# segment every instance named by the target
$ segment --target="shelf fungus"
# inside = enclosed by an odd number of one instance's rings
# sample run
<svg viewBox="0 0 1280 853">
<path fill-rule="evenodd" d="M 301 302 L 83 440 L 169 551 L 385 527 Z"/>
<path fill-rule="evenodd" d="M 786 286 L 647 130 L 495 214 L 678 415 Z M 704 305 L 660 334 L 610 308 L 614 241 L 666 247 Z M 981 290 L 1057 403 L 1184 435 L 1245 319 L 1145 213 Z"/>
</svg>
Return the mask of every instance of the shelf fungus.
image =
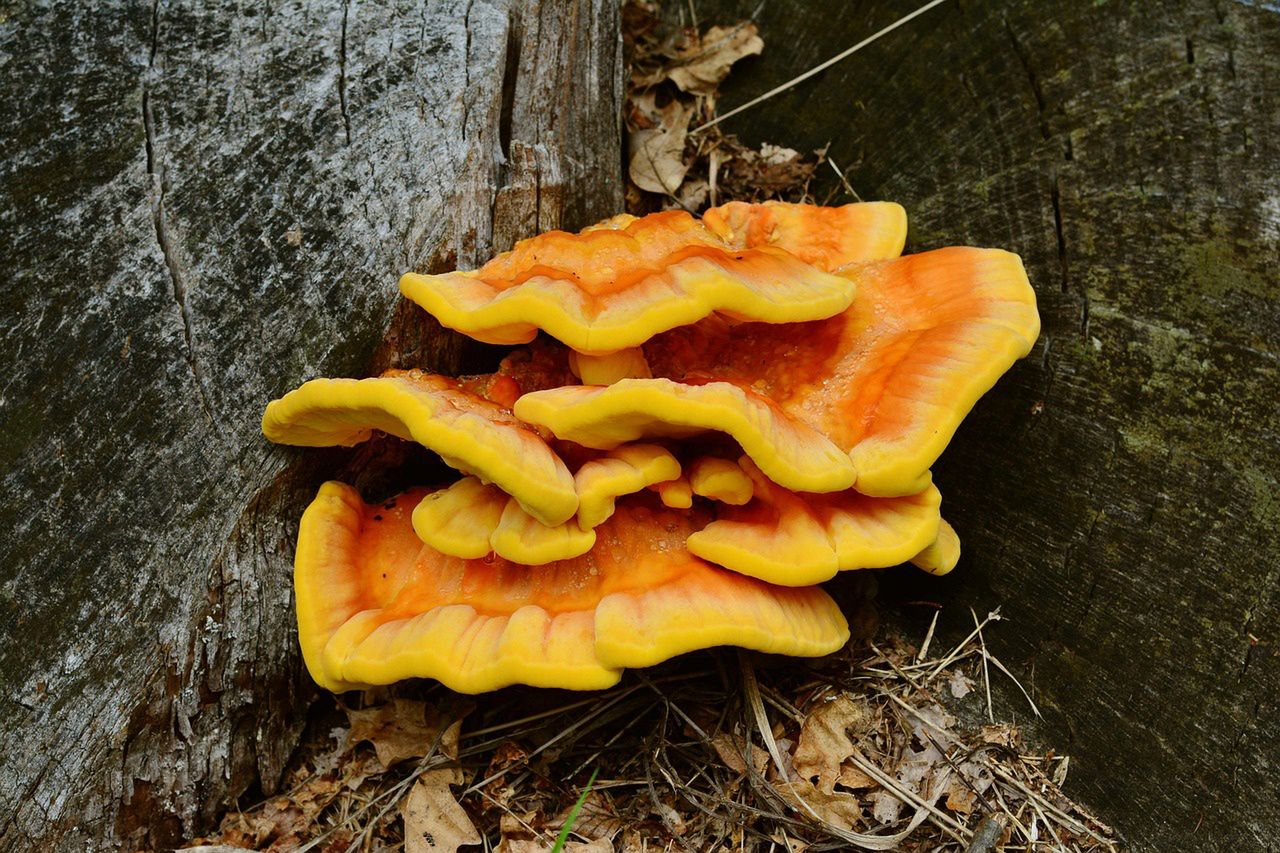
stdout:
<svg viewBox="0 0 1280 853">
<path fill-rule="evenodd" d="M 692 493 L 719 503 L 735 506 L 740 506 L 750 502 L 755 489 L 751 477 L 740 464 L 728 459 L 712 456 L 700 456 L 690 465 L 689 480 Z"/>
<path fill-rule="evenodd" d="M 719 506 L 715 520 L 691 534 L 686 544 L 693 554 L 729 569 L 776 584 L 801 587 L 831 579 L 838 571 L 894 566 L 917 558 L 939 538 L 941 494 L 932 484 L 912 497 L 875 498 L 852 491 L 820 495 L 794 492 L 773 484 L 747 459 L 742 460 L 742 469 L 754 485 L 754 498 L 744 506 Z"/>
<path fill-rule="evenodd" d="M 445 488 L 414 488 L 384 503 L 367 504 L 351 486 L 327 482 L 302 519 L 295 563 L 299 633 L 306 663 L 318 683 L 335 691 L 427 676 L 465 693 L 516 684 L 595 690 L 616 683 L 625 668 L 648 666 L 695 649 L 727 645 L 797 656 L 829 654 L 848 639 L 846 621 L 819 584 L 841 572 L 911 563 L 938 576 L 957 566 L 961 540 L 942 516 L 930 470 L 973 405 L 1033 344 L 1040 328 L 1035 297 L 1018 256 L 994 249 L 952 248 L 902 256 L 907 216 L 896 203 L 860 203 L 841 207 L 730 202 L 697 217 L 682 211 L 618 216 L 576 233 L 552 231 L 521 242 L 475 271 L 403 276 L 400 291 L 446 326 L 483 342 L 513 346 L 495 373 L 455 379 L 408 370 L 363 380 L 315 379 L 267 406 L 262 430 L 273 441 L 308 446 L 357 444 L 379 431 L 429 447 L 465 476 Z"/>
<path fill-rule="evenodd" d="M 872 496 L 906 496 L 926 488 L 929 471 L 972 406 L 1018 358 L 1027 355 L 1040 329 L 1034 294 L 1018 256 L 999 250 L 952 248 L 844 268 L 842 274 L 857 284 L 857 298 L 847 311 L 826 320 L 783 325 L 725 322 L 715 318 L 657 337 L 644 348 L 654 379 L 627 379 L 606 387 L 575 386 L 549 389 L 521 396 L 513 409 L 519 419 L 548 428 L 555 436 L 595 448 L 655 436 L 686 436 L 716 430 L 732 437 L 771 480 L 793 490 L 834 493 L 851 487 Z"/>
<path fill-rule="evenodd" d="M 804 261 L 784 249 L 765 243 L 749 246 L 740 240 L 729 242 L 685 211 L 669 211 L 640 218 L 620 216 L 576 234 L 556 230 L 525 240 L 475 271 L 426 275 L 410 273 L 401 278 L 400 291 L 448 327 L 490 344 L 516 344 L 530 342 L 541 329 L 583 355 L 606 355 L 639 346 L 655 334 L 696 321 L 714 313 L 738 320 L 787 323 L 828 318 L 844 310 L 854 298 L 854 283 Z"/>
<path fill-rule="evenodd" d="M 533 568 L 498 559 L 469 560 L 445 555 L 423 544 L 414 532 L 410 514 L 428 492 L 413 490 L 384 503 L 366 504 L 352 487 L 333 482 L 325 484 L 302 518 L 294 567 L 300 641 L 308 668 L 319 685 L 337 691 L 419 677 L 431 677 L 460 692 L 477 693 L 515 684 L 595 690 L 615 684 L 624 668 L 649 666 L 689 651 L 726 644 L 793 656 L 819 656 L 839 649 L 849 637 L 846 621 L 833 601 L 820 588 L 781 588 L 713 566 L 687 552 L 683 541 L 699 522 L 697 514 L 672 511 L 643 496 L 627 498 L 600 528 L 599 542 L 588 556 Z"/>
<path fill-rule="evenodd" d="M 890 202 L 872 202 L 830 207 L 770 201 L 759 204 L 732 202 L 708 210 L 702 217 L 705 226 L 732 247 L 745 249 L 769 246 L 782 249 L 805 262 L 831 272 L 847 264 L 893 258 L 901 254 L 907 234 L 906 212 L 900 205 Z"/>
<path fill-rule="evenodd" d="M 568 467 L 537 432 L 518 421 L 507 407 L 486 398 L 453 379 L 415 371 L 388 371 L 379 377 L 366 379 L 314 379 L 267 405 L 262 424 L 264 435 L 273 442 L 313 447 L 356 444 L 369 439 L 375 430 L 416 442 L 439 454 L 449 466 L 499 486 L 535 518 L 551 526 L 570 519 L 577 510 L 577 496 Z"/>
<path fill-rule="evenodd" d="M 961 545 L 958 535 L 952 526 L 943 519 L 940 524 L 937 537 L 932 543 L 918 554 L 911 558 L 911 562 L 919 568 L 931 574 L 942 576 L 950 572 L 958 563 L 961 550 Z"/>
<path fill-rule="evenodd" d="M 577 516 L 559 525 L 546 526 L 523 510 L 516 501 L 494 486 L 486 486 L 473 477 L 464 478 L 450 487 L 428 494 L 413 511 L 413 526 L 423 542 L 441 552 L 462 558 L 479 558 L 491 553 L 522 565 L 541 565 L 587 554 L 596 542 L 595 529 L 614 514 L 616 499 L 680 477 L 680 463 L 668 450 L 658 445 L 638 444 L 621 447 L 583 463 L 573 477 L 578 497 Z"/>
</svg>

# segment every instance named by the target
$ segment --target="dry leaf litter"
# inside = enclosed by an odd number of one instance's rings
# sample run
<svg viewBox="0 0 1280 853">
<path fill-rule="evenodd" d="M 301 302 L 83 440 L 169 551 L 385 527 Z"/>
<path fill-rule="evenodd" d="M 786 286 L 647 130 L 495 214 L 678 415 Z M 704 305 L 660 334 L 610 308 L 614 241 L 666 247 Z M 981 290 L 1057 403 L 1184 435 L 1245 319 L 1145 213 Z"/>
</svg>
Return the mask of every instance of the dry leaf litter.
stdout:
<svg viewBox="0 0 1280 853">
<path fill-rule="evenodd" d="M 628 211 L 640 215 L 662 209 L 683 208 L 695 213 L 728 200 L 759 201 L 771 199 L 827 203 L 830 199 L 815 199 L 809 191 L 819 166 L 825 161 L 825 149 L 808 153 L 766 143 L 754 150 L 715 126 L 699 132 L 697 127 L 715 117 L 718 88 L 737 61 L 762 53 L 765 45 L 754 23 L 745 21 L 728 26 L 674 26 L 666 22 L 657 3 L 634 0 L 624 5 L 624 46 L 631 71 L 625 118 L 628 134 Z"/>
<path fill-rule="evenodd" d="M 900 637 L 855 640 L 841 653 L 819 661 L 772 666 L 763 656 L 721 651 L 690 655 L 653 670 L 630 672 L 618 687 L 593 695 L 515 688 L 472 700 L 425 682 L 366 692 L 357 708 L 322 698 L 280 793 L 226 815 L 216 833 L 192 841 L 186 849 L 214 853 L 237 851 L 393 851 L 447 853 L 463 848 L 522 853 L 552 851 L 592 771 L 598 774 L 560 848 L 569 852 L 759 850 L 817 853 L 837 849 L 928 851 L 1086 851 L 1119 849 L 1113 831 L 1063 794 L 1070 759 L 1025 750 L 1018 726 L 995 722 L 991 693 L 1022 689 L 1005 666 L 987 651 L 982 630 L 999 619 L 998 611 L 981 620 L 961 643 L 940 656 L 930 656 L 935 621 L 918 647 Z M 636 214 L 680 206 L 693 212 L 730 200 L 815 201 L 809 189 L 826 151 L 807 154 L 768 144 L 753 150 L 716 127 L 690 132 L 715 115 L 718 87 L 738 60 L 761 53 L 765 46 L 753 22 L 703 28 L 666 24 L 657 3 L 631 0 L 624 5 L 624 37 L 631 73 L 626 119 L 629 147 L 628 209 Z M 863 638 L 876 633 L 865 595 L 860 614 Z M 875 586 L 869 575 L 852 581 L 864 593 Z M 845 194 L 857 196 L 832 163 Z M 1013 686 L 992 686 L 992 672 Z"/>
<path fill-rule="evenodd" d="M 281 794 L 226 816 L 218 833 L 192 842 L 204 851 L 455 851 L 463 847 L 517 853 L 551 850 L 591 772 L 598 773 L 567 836 L 566 851 L 751 850 L 810 851 L 849 849 L 924 851 L 1008 850 L 1081 851 L 1118 850 L 1113 831 L 1061 792 L 1069 770 L 1068 757 L 1027 752 L 1016 725 L 989 722 L 986 697 L 1018 690 L 984 642 L 1000 614 L 993 612 L 945 654 L 931 654 L 934 629 L 917 645 L 895 636 L 856 641 L 840 654 L 802 665 L 727 651 L 694 654 L 647 672 L 631 672 L 618 687 L 595 695 L 516 688 L 473 700 L 424 682 L 399 688 L 395 697 L 380 689 L 363 695 L 364 706 L 320 709 Z M 854 620 L 864 634 L 875 628 L 866 604 Z"/>
</svg>

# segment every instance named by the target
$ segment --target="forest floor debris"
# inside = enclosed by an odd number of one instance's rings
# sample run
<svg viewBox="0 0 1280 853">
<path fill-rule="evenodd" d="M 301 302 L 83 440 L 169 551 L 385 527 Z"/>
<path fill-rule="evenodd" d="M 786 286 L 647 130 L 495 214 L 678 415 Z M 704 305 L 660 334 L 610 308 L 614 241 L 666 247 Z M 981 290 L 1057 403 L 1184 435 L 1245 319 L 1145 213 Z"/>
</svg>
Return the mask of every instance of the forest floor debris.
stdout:
<svg viewBox="0 0 1280 853">
<path fill-rule="evenodd" d="M 653 670 L 631 672 L 612 690 L 590 694 L 515 688 L 480 698 L 462 697 L 427 682 L 365 693 L 359 708 L 323 702 L 285 780 L 283 793 L 227 815 L 217 833 L 193 842 L 208 851 L 453 851 L 464 845 L 510 853 L 553 850 L 561 832 L 566 852 L 727 849 L 817 851 L 836 849 L 959 851 L 1004 849 L 1056 851 L 1117 850 L 1113 832 L 1062 792 L 1070 764 L 1067 756 L 1027 752 L 1017 725 L 989 722 L 987 704 L 992 678 L 1006 678 L 976 630 L 953 648 L 931 657 L 932 629 L 919 646 L 897 636 L 852 642 L 843 652 L 814 662 L 778 661 L 728 650 L 690 655 Z M 581 810 L 564 833 L 571 810 L 581 797 Z M 980 623 L 989 632 L 998 613 Z"/>
<path fill-rule="evenodd" d="M 639 216 L 659 209 L 685 209 L 694 213 L 727 201 L 762 201 L 771 199 L 827 203 L 837 194 L 848 194 L 846 201 L 857 200 L 846 181 L 836 185 L 825 199 L 812 196 L 813 181 L 825 159 L 825 149 L 804 153 L 768 142 L 755 149 L 715 126 L 697 130 L 715 117 L 720 85 L 737 61 L 762 53 L 765 45 L 753 21 L 704 28 L 671 24 L 663 15 L 659 4 L 650 0 L 631 0 L 624 5 L 624 45 L 630 71 L 625 119 L 628 133 L 628 211 Z"/>
</svg>

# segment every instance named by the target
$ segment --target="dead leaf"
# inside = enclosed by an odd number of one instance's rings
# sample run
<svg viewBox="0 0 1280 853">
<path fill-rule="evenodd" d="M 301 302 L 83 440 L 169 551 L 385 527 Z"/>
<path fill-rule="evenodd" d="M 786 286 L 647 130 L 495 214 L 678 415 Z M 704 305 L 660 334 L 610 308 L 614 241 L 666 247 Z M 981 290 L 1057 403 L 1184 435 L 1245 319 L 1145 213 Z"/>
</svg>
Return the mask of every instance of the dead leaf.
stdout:
<svg viewBox="0 0 1280 853">
<path fill-rule="evenodd" d="M 767 165 L 785 165 L 802 157 L 800 153 L 794 149 L 773 145 L 769 143 L 762 143 L 760 150 L 760 159 Z"/>
<path fill-rule="evenodd" d="M 985 725 L 982 728 L 981 738 L 984 743 L 1014 747 L 1018 740 L 1018 731 L 1013 725 L 1003 724 Z"/>
<path fill-rule="evenodd" d="M 604 838 L 600 838 L 587 842 L 569 841 L 563 849 L 568 853 L 613 853 L 614 847 L 610 840 Z"/>
<path fill-rule="evenodd" d="M 611 801 L 604 792 L 593 789 L 586 796 L 572 828 L 574 834 L 588 840 L 610 839 L 620 831 L 625 823 L 618 815 Z M 570 803 L 551 820 L 549 825 L 558 829 L 563 826 L 573 808 L 574 803 Z"/>
<path fill-rule="evenodd" d="M 384 770 L 405 759 L 425 756 L 436 741 L 443 723 L 437 710 L 424 702 L 405 699 L 394 699 L 390 702 L 372 708 L 347 711 L 351 726 L 348 736 L 348 746 L 367 740 L 372 744 Z M 441 740 L 440 751 L 450 757 L 456 757 L 456 734 L 451 752 Z"/>
<path fill-rule="evenodd" d="M 878 786 L 878 782 L 850 762 L 846 762 L 841 766 L 838 783 L 843 786 L 851 789 L 870 789 Z"/>
<path fill-rule="evenodd" d="M 972 812 L 977 801 L 977 794 L 958 780 L 953 780 L 948 790 L 945 805 L 948 810 L 968 815 Z"/>
<path fill-rule="evenodd" d="M 504 837 L 496 849 L 496 853 L 550 853 L 553 849 L 553 844 L 534 838 L 512 838 Z M 590 842 L 568 841 L 562 849 L 566 853 L 613 853 L 615 846 L 607 839 L 598 839 Z"/>
<path fill-rule="evenodd" d="M 629 170 L 632 182 L 643 190 L 672 196 L 679 188 L 689 168 L 683 157 L 689 124 L 693 114 L 692 107 L 674 100 L 659 110 L 657 127 L 634 130 L 630 135 L 631 156 Z"/>
<path fill-rule="evenodd" d="M 381 775 L 385 771 L 376 755 L 359 754 L 352 756 L 341 765 L 341 773 L 340 777 L 342 785 L 348 789 L 353 791 L 357 789 L 370 777 Z"/>
<path fill-rule="evenodd" d="M 922 744 L 929 744 L 944 736 L 944 733 L 950 733 L 957 723 L 956 718 L 949 713 L 942 706 L 935 703 L 917 708 L 912 723 L 912 733 L 916 740 Z"/>
<path fill-rule="evenodd" d="M 709 183 L 705 180 L 700 178 L 684 181 L 674 198 L 668 206 L 674 208 L 679 208 L 693 212 L 699 211 L 706 203 L 709 197 Z"/>
<path fill-rule="evenodd" d="M 980 794 L 985 794 L 994 782 L 994 778 L 988 768 L 975 761 L 965 761 L 958 766 L 959 773 L 949 778 L 946 791 L 947 796 L 946 805 L 950 810 L 966 814 L 972 813 L 977 804 Z"/>
<path fill-rule="evenodd" d="M 653 811 L 662 821 L 664 825 L 673 835 L 682 836 L 686 829 L 686 824 L 684 819 L 677 810 L 667 803 L 654 803 Z"/>
<path fill-rule="evenodd" d="M 746 752 L 746 743 L 740 736 L 721 731 L 711 736 L 711 743 L 722 763 L 732 770 L 738 773 L 745 773 L 747 766 L 744 759 Z M 769 759 L 767 752 L 763 748 L 758 747 L 751 749 L 751 757 L 752 763 L 757 773 L 762 772 Z"/>
<path fill-rule="evenodd" d="M 430 770 L 420 776 L 400 807 L 404 823 L 405 853 L 454 853 L 460 845 L 481 845 L 482 838 L 448 786 L 461 782 L 461 771 L 455 768 Z"/>
<path fill-rule="evenodd" d="M 840 792 L 824 792 L 805 779 L 801 778 L 790 782 L 777 784 L 777 791 L 804 815 L 815 815 L 821 820 L 842 829 L 849 830 L 862 823 L 862 806 L 857 796 Z"/>
<path fill-rule="evenodd" d="M 856 747 L 848 732 L 853 731 L 856 736 L 867 730 L 871 720 L 871 714 L 866 705 L 845 694 L 841 694 L 834 699 L 818 706 L 809 713 L 802 726 L 793 761 L 797 774 L 807 780 L 818 779 L 817 787 L 826 794 L 832 794 L 836 781 L 841 777 L 841 764 L 854 753 Z"/>
<path fill-rule="evenodd" d="M 804 853 L 811 845 L 798 839 L 789 836 L 785 836 L 780 833 L 775 833 L 769 837 L 773 843 L 780 846 L 791 853 Z"/>
<path fill-rule="evenodd" d="M 894 824 L 898 821 L 904 802 L 886 790 L 879 790 L 872 793 L 869 798 L 872 804 L 872 815 L 875 820 L 884 825 Z"/>
<path fill-rule="evenodd" d="M 961 669 L 957 669 L 952 672 L 948 682 L 948 687 L 949 691 L 953 697 L 959 699 L 963 698 L 972 692 L 975 687 L 974 683 Z"/>
<path fill-rule="evenodd" d="M 699 38 L 691 38 L 687 47 L 675 59 L 675 63 L 666 70 L 666 76 L 682 90 L 695 95 L 713 95 L 733 64 L 744 57 L 761 54 L 764 44 L 754 23 L 744 22 L 733 26 L 714 26 Z"/>
<path fill-rule="evenodd" d="M 507 783 L 506 771 L 513 766 L 520 766 L 527 762 L 529 757 L 527 750 L 513 741 L 504 741 L 496 749 L 482 778 L 494 778 L 484 789 L 486 795 L 481 802 L 481 809 L 486 812 L 495 809 L 506 809 L 515 792 Z"/>
</svg>

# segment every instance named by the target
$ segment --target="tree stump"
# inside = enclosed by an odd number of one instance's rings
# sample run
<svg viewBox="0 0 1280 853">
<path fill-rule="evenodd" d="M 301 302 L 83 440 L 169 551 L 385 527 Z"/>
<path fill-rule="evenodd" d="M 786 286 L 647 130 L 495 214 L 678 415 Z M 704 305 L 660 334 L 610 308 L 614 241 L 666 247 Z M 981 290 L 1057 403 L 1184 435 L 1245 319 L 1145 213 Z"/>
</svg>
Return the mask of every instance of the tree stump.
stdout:
<svg viewBox="0 0 1280 853">
<path fill-rule="evenodd" d="M 0 396 L 0 468 L 4 473 L 0 550 L 0 849 L 162 849 L 188 837 L 256 779 L 270 793 L 295 742 L 311 687 L 298 659 L 292 609 L 290 556 L 298 515 L 338 456 L 269 447 L 257 428 L 264 403 L 312 375 L 360 375 L 390 364 L 456 371 L 467 345 L 399 305 L 394 281 L 401 272 L 471 266 L 523 236 L 559 225 L 576 228 L 621 209 L 621 55 L 617 6 L 613 0 L 442 0 L 427 4 L 379 0 L 240 7 L 195 3 L 26 5 L 7 10 L 0 26 L 4 94 L 0 266 L 8 272 L 0 353 L 8 370 Z"/>
<path fill-rule="evenodd" d="M 889 598 L 939 601 L 951 637 L 971 631 L 970 606 L 981 615 L 999 605 L 1007 620 L 986 641 L 1032 692 L 1045 717 L 1042 735 L 1072 755 L 1069 790 L 1143 850 L 1276 850 L 1280 833 L 1280 792 L 1274 763 L 1280 752 L 1280 298 L 1280 17 L 1274 4 L 1218 2 L 981 2 L 952 0 L 793 90 L 725 122 L 726 132 L 799 149 L 824 146 L 862 197 L 900 201 L 912 218 L 908 252 L 955 244 L 996 246 L 1021 253 L 1038 294 L 1045 329 L 1034 353 L 1011 372 L 969 417 L 934 473 L 966 552 L 959 568 L 941 583 L 886 572 Z M 916 0 L 827 8 L 797 0 L 704 0 L 694 5 L 704 23 L 735 21 L 756 12 L 766 51 L 732 74 L 719 105 L 722 113 L 831 57 L 920 5 Z M 1012 688 L 1001 718 L 1027 720 L 1027 704 Z"/>
</svg>

